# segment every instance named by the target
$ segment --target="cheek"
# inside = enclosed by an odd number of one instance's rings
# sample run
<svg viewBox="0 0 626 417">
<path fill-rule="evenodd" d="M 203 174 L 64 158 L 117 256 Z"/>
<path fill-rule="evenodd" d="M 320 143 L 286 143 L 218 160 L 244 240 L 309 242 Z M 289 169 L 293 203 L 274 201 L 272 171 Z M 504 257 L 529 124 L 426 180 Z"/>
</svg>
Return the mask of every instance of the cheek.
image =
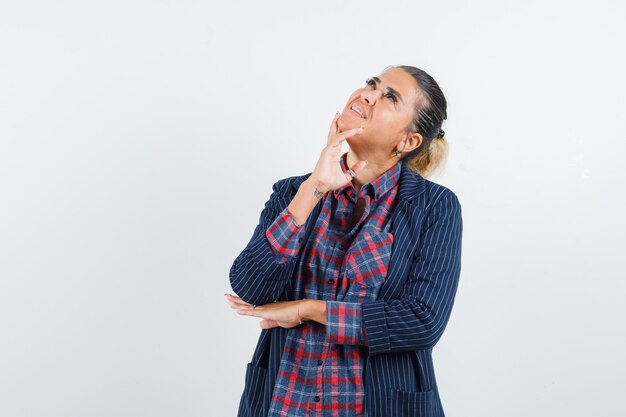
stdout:
<svg viewBox="0 0 626 417">
<path fill-rule="evenodd" d="M 385 126 L 389 129 L 395 129 L 403 123 L 403 118 L 396 112 L 390 109 L 379 112 L 379 120 L 381 125 Z"/>
<path fill-rule="evenodd" d="M 389 111 L 384 113 L 385 123 L 391 128 L 395 130 L 404 130 L 411 121 L 411 117 L 412 115 L 406 112 Z"/>
<path fill-rule="evenodd" d="M 353 93 L 352 94 L 349 98 L 346 103 L 346 105 L 348 105 L 353 102 L 358 98 L 359 94 L 359 90 L 358 90 Z"/>
</svg>

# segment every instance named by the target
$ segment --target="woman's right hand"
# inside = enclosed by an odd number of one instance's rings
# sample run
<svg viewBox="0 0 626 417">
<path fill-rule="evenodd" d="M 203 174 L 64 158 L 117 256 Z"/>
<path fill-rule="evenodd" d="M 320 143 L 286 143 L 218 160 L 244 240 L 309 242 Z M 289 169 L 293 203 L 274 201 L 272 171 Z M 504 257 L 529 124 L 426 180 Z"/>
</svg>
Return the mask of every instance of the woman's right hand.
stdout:
<svg viewBox="0 0 626 417">
<path fill-rule="evenodd" d="M 322 151 L 319 159 L 310 177 L 319 189 L 325 193 L 339 188 L 352 180 L 352 176 L 348 173 L 344 173 L 340 164 L 342 142 L 346 139 L 362 132 L 364 128 L 358 127 L 340 133 L 337 123 L 340 115 L 338 111 L 332 121 L 328 136 L 327 145 Z M 356 177 L 367 164 L 367 161 L 361 160 L 356 163 L 350 168 Z"/>
</svg>

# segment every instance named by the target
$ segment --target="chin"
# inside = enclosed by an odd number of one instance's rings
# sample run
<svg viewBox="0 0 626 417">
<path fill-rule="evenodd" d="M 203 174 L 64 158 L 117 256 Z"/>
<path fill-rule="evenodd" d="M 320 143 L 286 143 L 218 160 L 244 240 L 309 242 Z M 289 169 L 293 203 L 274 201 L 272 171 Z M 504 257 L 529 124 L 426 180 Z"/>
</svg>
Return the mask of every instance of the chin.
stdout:
<svg viewBox="0 0 626 417">
<path fill-rule="evenodd" d="M 339 132 L 341 132 L 362 126 L 363 122 L 363 120 L 358 120 L 352 117 L 341 114 L 337 122 Z"/>
</svg>

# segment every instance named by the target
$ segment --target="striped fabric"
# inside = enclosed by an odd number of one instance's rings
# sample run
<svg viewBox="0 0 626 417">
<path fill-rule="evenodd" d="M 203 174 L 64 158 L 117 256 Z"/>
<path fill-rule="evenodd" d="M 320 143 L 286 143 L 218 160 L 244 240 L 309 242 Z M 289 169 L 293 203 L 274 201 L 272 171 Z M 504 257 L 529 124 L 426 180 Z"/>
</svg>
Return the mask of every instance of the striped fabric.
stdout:
<svg viewBox="0 0 626 417">
<path fill-rule="evenodd" d="M 351 182 L 325 196 L 312 233 L 305 247 L 301 245 L 305 228 L 295 224 L 288 210 L 284 209 L 266 231 L 266 236 L 279 264 L 284 263 L 303 252 L 296 267 L 295 286 L 291 294 L 292 299 L 312 299 L 327 300 L 327 326 L 311 321 L 288 330 L 269 413 L 270 417 L 287 416 L 355 417 L 363 415 L 363 403 L 364 389 L 362 375 L 366 352 L 362 345 L 367 343 L 361 323 L 361 304 L 368 300 L 374 301 L 386 275 L 394 236 L 388 231 L 402 165 L 398 163 L 359 190 L 358 196 Z M 363 211 L 359 219 L 352 220 L 358 198 L 364 202 Z M 348 171 L 345 152 L 340 161 L 342 171 Z"/>
<path fill-rule="evenodd" d="M 432 360 L 432 349 L 441 338 L 450 317 L 461 271 L 462 218 L 460 202 L 450 189 L 426 179 L 402 165 L 389 232 L 394 235 L 385 279 L 375 299 L 366 299 L 361 304 L 361 327 L 365 333 L 366 344 L 360 345 L 363 353 L 364 416 L 372 417 L 394 416 L 445 417 Z M 302 250 L 296 255 L 285 258 L 277 254 L 266 235 L 268 229 L 285 209 L 304 180 L 310 177 L 310 173 L 280 180 L 273 185 L 273 191 L 264 208 L 250 240 L 234 261 L 229 274 L 232 290 L 248 303 L 258 304 L 291 299 L 297 284 L 296 279 L 298 267 L 308 251 Z M 248 366 L 238 416 L 268 416 L 269 410 L 285 347 L 288 343 L 288 329 L 276 328 L 261 331 L 255 351 Z M 310 244 L 323 206 L 320 202 L 303 226 L 301 248 Z M 339 350 L 353 344 L 334 343 Z M 348 331 L 346 338 L 354 338 L 355 333 Z"/>
</svg>

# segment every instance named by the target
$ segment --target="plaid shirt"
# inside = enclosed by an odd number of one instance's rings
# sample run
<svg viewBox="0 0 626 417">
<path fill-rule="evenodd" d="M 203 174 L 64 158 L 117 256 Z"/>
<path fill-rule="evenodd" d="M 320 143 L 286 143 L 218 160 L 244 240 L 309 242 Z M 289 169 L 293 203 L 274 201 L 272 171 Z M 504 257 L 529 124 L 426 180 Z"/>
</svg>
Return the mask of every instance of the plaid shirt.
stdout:
<svg viewBox="0 0 626 417">
<path fill-rule="evenodd" d="M 306 246 L 301 248 L 305 226 L 296 226 L 286 207 L 266 231 L 266 236 L 279 262 L 302 255 L 297 265 L 292 299 L 313 299 L 326 300 L 327 312 L 327 326 L 310 320 L 288 331 L 269 411 L 269 417 L 284 416 L 341 416 L 350 417 L 363 415 L 364 387 L 362 375 L 367 337 L 361 324 L 361 304 L 366 301 L 374 301 L 386 276 L 393 240 L 390 223 L 402 165 L 398 163 L 373 181 L 364 185 L 357 196 L 352 182 L 326 194 L 322 202 L 323 206 Z M 364 208 L 360 219 L 352 221 L 358 198 L 364 199 Z M 347 172 L 346 153 L 340 159 L 342 171 Z"/>
</svg>

